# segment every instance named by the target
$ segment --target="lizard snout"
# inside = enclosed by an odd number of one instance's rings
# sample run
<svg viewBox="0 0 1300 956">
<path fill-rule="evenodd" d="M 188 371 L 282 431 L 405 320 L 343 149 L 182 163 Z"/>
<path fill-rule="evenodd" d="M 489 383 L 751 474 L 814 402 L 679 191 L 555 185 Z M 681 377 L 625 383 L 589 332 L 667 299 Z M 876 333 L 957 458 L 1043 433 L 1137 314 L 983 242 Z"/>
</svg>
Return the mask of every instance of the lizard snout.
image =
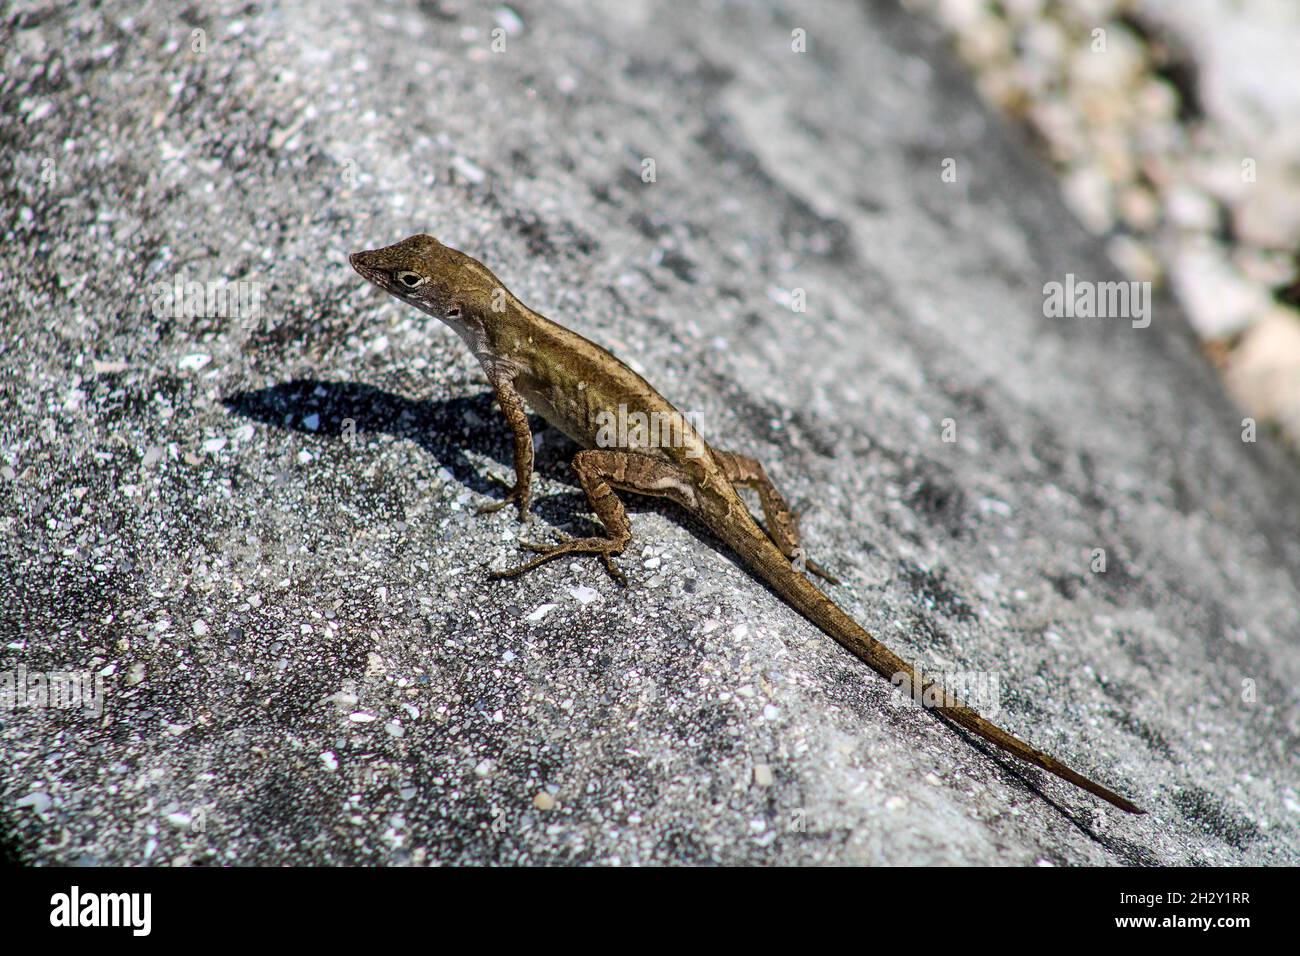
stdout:
<svg viewBox="0 0 1300 956">
<path fill-rule="evenodd" d="M 354 270 L 368 280 L 374 281 L 378 270 L 372 265 L 371 261 L 372 253 L 368 251 L 353 252 L 349 256 L 349 261 Z"/>
</svg>

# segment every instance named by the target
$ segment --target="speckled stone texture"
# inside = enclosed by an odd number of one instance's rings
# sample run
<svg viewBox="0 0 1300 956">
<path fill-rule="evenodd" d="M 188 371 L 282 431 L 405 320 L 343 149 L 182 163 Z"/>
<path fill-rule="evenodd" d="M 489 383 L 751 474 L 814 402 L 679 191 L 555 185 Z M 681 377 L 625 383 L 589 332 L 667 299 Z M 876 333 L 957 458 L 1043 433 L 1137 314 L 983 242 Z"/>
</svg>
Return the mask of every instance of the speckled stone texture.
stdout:
<svg viewBox="0 0 1300 956">
<path fill-rule="evenodd" d="M 9 5 L 0 41 L 0 228 L 0 669 L 102 673 L 102 711 L 21 707 L 0 713 L 0 835 L 8 857 L 41 864 L 660 863 L 1297 864 L 1300 577 L 1296 465 L 1266 433 L 1251 444 L 1175 308 L 1158 300 L 1152 324 L 1043 317 L 1044 282 L 1119 278 L 1062 206 L 1051 178 L 981 105 L 931 29 L 890 3 L 704 3 L 689 15 L 646 3 L 519 3 L 510 10 L 448 2 L 121 3 Z M 561 562 L 515 583 L 488 583 L 482 568 L 518 559 L 512 515 L 475 516 L 509 463 L 509 438 L 474 363 L 451 333 L 377 292 L 348 269 L 346 253 L 425 230 L 487 262 L 526 303 L 614 349 L 698 419 L 717 444 L 755 455 L 801 508 L 809 552 L 844 578 L 832 595 L 877 635 L 931 671 L 982 676 L 1006 727 L 1145 804 L 1150 815 L 1127 819 L 1049 776 L 986 753 L 917 708 L 781 603 L 671 507 L 637 501 L 623 590 L 593 561 Z M 591 527 L 559 434 L 541 429 L 534 537 Z M 238 317 L 174 315 L 157 298 L 178 280 L 259 292 Z"/>
</svg>

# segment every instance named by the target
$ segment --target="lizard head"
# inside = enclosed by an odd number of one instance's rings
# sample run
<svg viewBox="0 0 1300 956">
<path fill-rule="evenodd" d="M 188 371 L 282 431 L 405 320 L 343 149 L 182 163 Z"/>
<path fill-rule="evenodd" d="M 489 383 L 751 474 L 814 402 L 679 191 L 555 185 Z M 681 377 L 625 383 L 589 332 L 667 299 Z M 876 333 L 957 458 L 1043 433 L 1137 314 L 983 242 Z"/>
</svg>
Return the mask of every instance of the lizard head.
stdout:
<svg viewBox="0 0 1300 956">
<path fill-rule="evenodd" d="M 500 311 L 509 294 L 491 272 L 470 256 L 442 244 L 431 236 L 418 234 L 386 247 L 351 254 L 350 263 L 362 277 L 401 300 L 441 320 L 463 335 L 480 333 L 493 314 Z"/>
</svg>

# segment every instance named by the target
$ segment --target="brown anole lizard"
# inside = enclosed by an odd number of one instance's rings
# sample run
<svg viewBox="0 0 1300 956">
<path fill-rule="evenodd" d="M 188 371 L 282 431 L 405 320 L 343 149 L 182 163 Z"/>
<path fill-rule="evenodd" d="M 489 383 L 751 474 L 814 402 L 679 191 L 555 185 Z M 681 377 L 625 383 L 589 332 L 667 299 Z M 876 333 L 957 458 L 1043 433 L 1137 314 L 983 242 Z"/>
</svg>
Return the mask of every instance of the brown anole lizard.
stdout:
<svg viewBox="0 0 1300 956">
<path fill-rule="evenodd" d="M 1133 803 L 1033 747 L 984 718 L 964 702 L 917 675 L 913 667 L 873 637 L 800 572 L 796 564 L 833 581 L 822 568 L 802 560 L 797 521 L 757 460 L 709 446 L 681 413 L 638 374 L 604 348 L 526 307 L 484 264 L 425 235 L 416 235 L 388 247 L 353 254 L 349 259 L 358 273 L 378 287 L 448 324 L 480 361 L 512 432 L 515 480 L 504 500 L 480 510 L 496 510 L 514 502 L 522 520 L 528 519 L 534 448 L 524 403 L 582 447 L 571 462 L 591 506 L 607 536 L 572 538 L 552 546 L 522 543 L 539 556 L 511 570 L 492 573 L 495 578 L 514 577 L 562 555 L 597 555 L 617 582 L 627 583 L 613 561 L 629 543 L 632 530 L 617 491 L 668 498 L 695 515 L 789 605 L 887 679 L 909 692 L 919 683 L 918 699 L 936 700 L 935 714 L 1131 813 L 1144 813 Z M 608 430 L 611 414 L 657 423 L 674 441 L 654 441 L 655 430 Z M 764 512 L 766 531 L 754 520 L 736 488 L 756 489 Z M 611 448 L 610 435 L 617 434 L 624 444 Z"/>
</svg>

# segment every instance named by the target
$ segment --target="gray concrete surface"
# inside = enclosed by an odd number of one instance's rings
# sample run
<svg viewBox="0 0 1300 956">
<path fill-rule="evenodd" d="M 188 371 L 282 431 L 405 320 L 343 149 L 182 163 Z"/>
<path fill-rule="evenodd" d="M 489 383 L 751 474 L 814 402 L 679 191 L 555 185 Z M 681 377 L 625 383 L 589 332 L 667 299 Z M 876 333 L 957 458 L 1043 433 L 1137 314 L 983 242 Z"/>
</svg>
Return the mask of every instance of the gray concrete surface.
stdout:
<svg viewBox="0 0 1300 956">
<path fill-rule="evenodd" d="M 1174 307 L 1158 301 L 1152 324 L 1043 317 L 1045 281 L 1116 278 L 1023 145 L 981 107 L 930 28 L 889 3 L 705 4 L 692 16 L 638 3 L 517 3 L 512 11 L 451 2 L 10 5 L 2 29 L 0 324 L 0 666 L 6 674 L 88 670 L 103 677 L 102 708 L 1 710 L 0 832 L 7 857 L 41 864 L 664 863 L 1297 864 L 1300 548 L 1296 466 L 1267 434 L 1251 444 Z M 1003 724 L 1148 806 L 1148 816 L 1124 819 L 1058 781 L 977 748 L 918 709 L 783 605 L 672 509 L 638 501 L 624 591 L 590 561 L 557 564 L 516 583 L 489 584 L 481 568 L 517 559 L 512 517 L 475 515 L 510 447 L 478 371 L 451 334 L 371 289 L 347 268 L 346 253 L 425 230 L 484 259 L 528 303 L 617 351 L 693 412 L 716 443 L 757 455 L 803 512 L 808 549 L 845 579 L 831 594 L 879 636 L 928 669 L 995 679 Z M 540 433 L 539 530 L 589 526 L 560 435 Z M 258 314 L 158 316 L 156 286 L 182 280 L 261 290 Z M 807 30 L 807 53 L 791 52 L 793 29 Z"/>
</svg>

